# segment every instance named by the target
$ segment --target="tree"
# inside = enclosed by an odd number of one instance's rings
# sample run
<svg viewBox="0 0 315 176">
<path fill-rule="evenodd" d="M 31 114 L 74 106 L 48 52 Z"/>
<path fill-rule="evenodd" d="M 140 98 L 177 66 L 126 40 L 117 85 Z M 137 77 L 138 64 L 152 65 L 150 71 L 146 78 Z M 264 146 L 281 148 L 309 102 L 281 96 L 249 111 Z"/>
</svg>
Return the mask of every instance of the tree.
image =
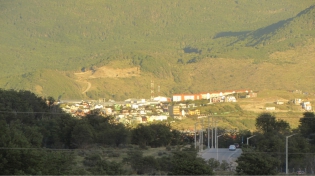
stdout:
<svg viewBox="0 0 315 176">
<path fill-rule="evenodd" d="M 275 175 L 279 172 L 276 171 L 276 167 L 277 167 L 280 161 L 269 155 L 265 153 L 254 152 L 248 153 L 249 152 L 245 153 L 241 153 L 243 154 L 235 161 L 239 164 L 236 168 L 236 171 L 238 175 Z"/>
<path fill-rule="evenodd" d="M 110 133 L 108 134 L 112 135 L 109 137 L 112 139 L 112 143 L 117 147 L 121 144 L 125 144 L 129 141 L 130 133 L 128 129 L 126 129 L 124 125 L 120 123 L 121 124 L 114 124 L 112 125 L 112 129 Z"/>
<path fill-rule="evenodd" d="M 51 151 L 45 150 L 40 147 L 41 142 L 43 138 L 39 131 L 38 127 L 25 126 L 17 120 L 14 124 L 12 121 L 10 126 L 6 125 L 4 120 L 0 120 L 0 147 L 8 149 L 4 150 L 0 150 L 0 175 L 25 175 L 23 174 L 33 175 L 37 174 L 44 175 L 54 175 L 67 174 L 70 172 L 73 159 L 71 152 L 64 153 L 55 151 Z"/>
<path fill-rule="evenodd" d="M 159 165 L 156 159 L 152 156 L 144 156 L 144 158 L 143 156 L 138 164 L 137 174 L 152 174 L 157 170 L 159 169 Z"/>
<path fill-rule="evenodd" d="M 219 168 L 220 164 L 221 163 L 217 160 L 213 158 L 210 158 L 207 163 L 208 163 L 208 164 L 211 168 L 215 169 Z"/>
<path fill-rule="evenodd" d="M 230 170 L 230 166 L 229 163 L 225 160 L 224 159 L 220 165 L 220 169 L 224 171 L 228 170 L 229 168 Z"/>
<path fill-rule="evenodd" d="M 170 171 L 171 167 L 171 157 L 169 156 L 163 156 L 160 158 L 156 158 L 157 161 L 159 165 L 159 170 L 166 172 L 166 173 Z"/>
<path fill-rule="evenodd" d="M 132 143 L 135 144 L 136 144 L 143 148 L 147 146 L 148 144 L 154 140 L 154 137 L 156 132 L 151 129 L 148 125 L 139 124 L 138 127 L 132 130 Z"/>
<path fill-rule="evenodd" d="M 268 134 L 267 133 L 271 134 L 275 132 L 278 133 L 284 133 L 289 131 L 290 127 L 289 125 L 286 121 L 282 120 L 276 120 L 276 117 L 269 113 L 263 113 L 259 115 L 256 120 L 256 124 L 255 125 L 258 131 L 264 134 Z"/>
<path fill-rule="evenodd" d="M 123 175 L 127 172 L 122 168 L 122 164 L 112 161 L 108 161 L 101 159 L 96 162 L 96 165 L 88 169 L 91 173 L 91 174 L 96 175 Z"/>
<path fill-rule="evenodd" d="M 79 148 L 89 144 L 93 142 L 94 132 L 94 131 L 91 125 L 84 120 L 81 120 L 75 125 L 72 133 L 72 138 L 71 140 L 73 145 Z"/>
<path fill-rule="evenodd" d="M 148 143 L 151 147 L 155 147 L 166 146 L 170 144 L 172 139 L 172 133 L 170 127 L 165 124 L 159 123 L 156 124 L 151 124 L 149 127 L 156 133 L 152 133 L 153 135 L 153 139 L 155 139 Z"/>
<path fill-rule="evenodd" d="M 298 128 L 302 136 L 309 139 L 311 144 L 315 144 L 315 116 L 314 112 L 305 112 L 304 114 L 303 112 L 303 117 L 299 120 L 300 124 Z"/>
<path fill-rule="evenodd" d="M 143 156 L 143 152 L 139 150 L 132 150 L 127 153 L 127 157 L 123 159 L 123 162 L 131 165 L 132 169 L 138 174 L 153 173 L 154 171 L 159 169 L 159 164 L 157 160 L 152 156 Z"/>
<path fill-rule="evenodd" d="M 175 151 L 177 152 L 173 152 L 173 155 L 171 159 L 171 169 L 169 173 L 169 175 L 212 175 L 213 173 L 212 168 L 208 165 L 207 164 L 205 160 L 199 157 L 197 157 L 197 152 L 195 151 Z"/>
</svg>

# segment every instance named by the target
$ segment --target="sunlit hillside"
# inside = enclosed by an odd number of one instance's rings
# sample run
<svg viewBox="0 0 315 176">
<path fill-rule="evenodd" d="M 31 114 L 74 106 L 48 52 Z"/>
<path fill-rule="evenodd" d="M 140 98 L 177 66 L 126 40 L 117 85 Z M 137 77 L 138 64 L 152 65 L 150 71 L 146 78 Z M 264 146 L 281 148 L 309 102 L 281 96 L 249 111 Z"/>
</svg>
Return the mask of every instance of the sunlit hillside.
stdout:
<svg viewBox="0 0 315 176">
<path fill-rule="evenodd" d="M 174 93 L 191 93 L 220 90 L 248 88 L 253 90 L 270 89 L 302 89 L 308 91 L 315 91 L 315 85 L 312 80 L 315 50 L 314 0 L 276 0 L 256 1 L 246 0 L 224 1 L 201 0 L 197 1 L 181 0 L 169 0 L 154 1 L 136 0 L 120 1 L 86 0 L 52 1 L 30 0 L 1 0 L 0 5 L 0 55 L 1 67 L 0 87 L 7 89 L 28 89 L 42 96 L 48 96 L 68 98 L 91 98 L 106 97 L 120 100 L 132 97 L 150 98 L 151 80 L 155 82 L 156 94 L 170 96 Z M 156 91 L 159 85 L 160 92 Z"/>
</svg>

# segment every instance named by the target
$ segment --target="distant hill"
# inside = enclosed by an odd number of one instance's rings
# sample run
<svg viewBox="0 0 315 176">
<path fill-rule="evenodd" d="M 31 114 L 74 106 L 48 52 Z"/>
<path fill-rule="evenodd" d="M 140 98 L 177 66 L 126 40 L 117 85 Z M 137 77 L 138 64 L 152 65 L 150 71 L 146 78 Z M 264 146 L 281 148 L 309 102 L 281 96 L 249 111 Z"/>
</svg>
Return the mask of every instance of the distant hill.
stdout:
<svg viewBox="0 0 315 176">
<path fill-rule="evenodd" d="M 155 94 L 169 96 L 175 93 L 193 93 L 207 91 L 247 88 L 254 89 L 303 89 L 311 92 L 315 90 L 315 85 L 312 80 L 315 49 L 314 0 L 278 0 L 254 1 L 248 0 L 220 1 L 198 0 L 200 1 L 176 0 L 147 1 L 143 0 L 113 1 L 91 0 L 62 1 L 12 0 L 10 1 L 0 1 L 0 21 L 2 25 L 0 33 L 0 88 L 11 89 L 25 89 L 30 90 L 41 96 L 48 96 L 79 99 L 104 97 L 110 99 L 121 99 L 133 97 L 149 98 L 151 94 L 151 79 L 155 82 Z M 104 70 L 112 70 L 110 74 Z M 83 77 L 79 74 L 90 75 Z"/>
</svg>

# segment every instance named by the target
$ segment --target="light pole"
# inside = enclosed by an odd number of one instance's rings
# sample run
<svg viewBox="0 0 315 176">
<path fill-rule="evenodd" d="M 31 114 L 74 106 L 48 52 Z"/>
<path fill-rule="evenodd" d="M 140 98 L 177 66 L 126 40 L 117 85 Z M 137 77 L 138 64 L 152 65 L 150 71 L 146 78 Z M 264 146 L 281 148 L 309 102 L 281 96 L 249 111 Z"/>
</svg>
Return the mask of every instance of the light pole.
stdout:
<svg viewBox="0 0 315 176">
<path fill-rule="evenodd" d="M 292 135 L 286 136 L 286 174 L 288 174 L 288 138 L 293 136 L 293 135 L 297 135 L 296 134 L 292 134 Z"/>
<path fill-rule="evenodd" d="M 252 135 L 254 136 L 247 137 L 247 147 L 249 143 L 249 139 L 256 136 L 257 135 Z"/>
<path fill-rule="evenodd" d="M 217 146 L 217 122 L 219 121 L 215 121 L 215 138 L 214 136 L 215 140 L 215 144 L 214 144 L 216 148 Z"/>
<path fill-rule="evenodd" d="M 210 117 L 209 115 L 208 118 L 208 149 L 210 149 L 210 119 L 209 121 Z M 211 140 L 213 141 L 213 138 L 212 140 L 213 136 L 213 129 L 212 131 L 212 136 Z M 211 126 L 212 130 L 213 128 L 213 123 Z M 212 149 L 212 146 L 211 147 Z"/>
<path fill-rule="evenodd" d="M 216 147 L 217 159 L 218 161 L 218 138 L 224 134 L 220 135 L 219 135 L 216 137 L 217 141 L 216 139 L 217 143 L 216 141 Z"/>
<path fill-rule="evenodd" d="M 207 139 L 208 143 L 208 149 L 210 149 L 210 140 L 209 142 L 210 138 L 210 134 L 209 136 L 210 132 L 209 134 L 210 123 L 209 120 L 210 116 L 208 116 L 208 128 L 207 133 L 208 141 Z"/>
<path fill-rule="evenodd" d="M 212 141 L 211 148 L 214 148 L 213 139 L 214 135 L 213 137 L 214 133 L 214 124 L 213 119 L 215 118 L 212 118 L 212 130 L 211 135 L 212 135 L 211 139 Z"/>
<path fill-rule="evenodd" d="M 201 147 L 199 144 L 200 148 L 199 146 L 199 151 L 203 151 L 203 140 L 204 142 L 203 135 L 203 118 L 201 121 L 201 132 L 200 133 L 201 139 L 199 143 L 200 145 L 201 143 Z"/>
<path fill-rule="evenodd" d="M 196 126 L 198 123 L 197 121 L 195 124 L 195 134 L 194 138 L 195 144 L 195 150 L 196 148 Z"/>
</svg>

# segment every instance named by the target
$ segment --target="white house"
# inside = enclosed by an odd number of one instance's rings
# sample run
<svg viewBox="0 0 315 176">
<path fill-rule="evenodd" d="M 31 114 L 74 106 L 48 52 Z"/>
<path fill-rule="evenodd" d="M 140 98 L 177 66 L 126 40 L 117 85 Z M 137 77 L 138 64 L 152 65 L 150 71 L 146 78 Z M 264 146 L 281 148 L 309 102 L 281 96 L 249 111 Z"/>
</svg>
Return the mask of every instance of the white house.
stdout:
<svg viewBox="0 0 315 176">
<path fill-rule="evenodd" d="M 132 104 L 131 107 L 133 109 L 138 109 L 139 107 L 139 105 L 137 104 Z"/>
<path fill-rule="evenodd" d="M 296 98 L 293 100 L 295 105 L 300 105 L 302 102 L 302 100 L 300 99 Z"/>
<path fill-rule="evenodd" d="M 275 107 L 266 107 L 266 110 L 275 110 Z"/>
<path fill-rule="evenodd" d="M 233 96 L 227 96 L 226 99 L 227 102 L 236 102 L 236 98 Z"/>
<path fill-rule="evenodd" d="M 160 121 L 167 120 L 167 116 L 159 115 L 161 116 L 151 116 L 149 117 L 149 121 L 158 121 L 159 120 Z"/>
<path fill-rule="evenodd" d="M 306 110 L 307 111 L 313 110 L 312 109 L 312 107 L 310 102 L 303 102 L 302 104 L 302 108 Z"/>
<path fill-rule="evenodd" d="M 167 97 L 163 97 L 159 96 L 154 98 L 153 99 L 153 100 L 161 102 L 167 102 L 168 100 L 168 98 Z"/>
<path fill-rule="evenodd" d="M 103 105 L 95 105 L 94 109 L 102 109 L 103 107 Z"/>
<path fill-rule="evenodd" d="M 112 112 L 112 108 L 105 108 L 105 113 L 108 115 L 112 115 L 113 111 Z"/>
</svg>

